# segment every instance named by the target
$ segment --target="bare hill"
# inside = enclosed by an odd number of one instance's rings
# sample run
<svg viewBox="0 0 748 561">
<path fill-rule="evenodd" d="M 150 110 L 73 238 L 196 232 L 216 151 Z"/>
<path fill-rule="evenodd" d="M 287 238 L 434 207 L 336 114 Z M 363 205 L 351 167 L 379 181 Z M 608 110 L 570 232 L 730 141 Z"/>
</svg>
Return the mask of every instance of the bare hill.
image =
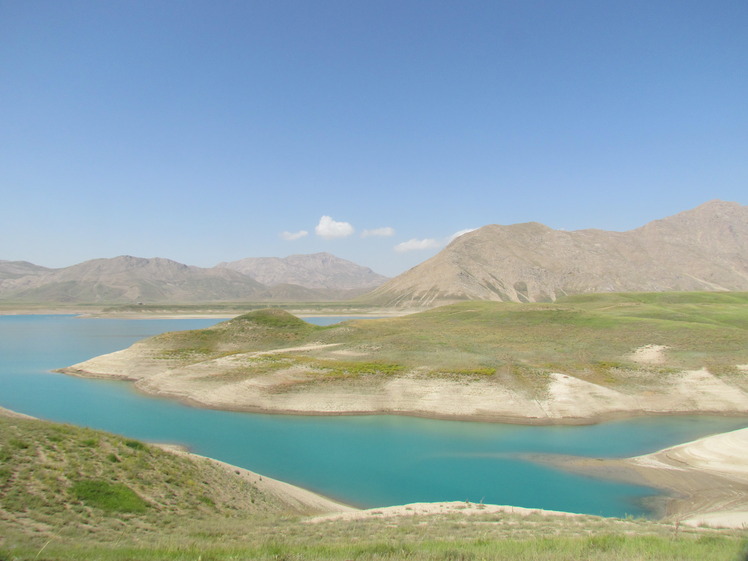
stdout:
<svg viewBox="0 0 748 561">
<path fill-rule="evenodd" d="M 530 302 L 552 301 L 569 294 L 611 292 L 724 291 L 748 290 L 748 207 L 733 202 L 711 201 L 696 208 L 627 232 L 615 232 L 599 230 L 559 231 L 538 223 L 486 226 L 458 238 L 437 255 L 381 286 L 365 297 L 367 301 L 388 306 L 427 307 L 463 300 L 484 300 Z"/>
<path fill-rule="evenodd" d="M 160 258 L 147 259 L 128 256 L 121 256 L 110 259 L 96 259 L 61 269 L 49 270 L 16 278 L 0 281 L 0 300 L 23 302 L 96 303 L 224 301 L 249 300 L 266 287 L 256 281 L 240 273 L 226 269 L 207 269 L 185 265 L 171 260 Z"/>
<path fill-rule="evenodd" d="M 270 286 L 291 284 L 315 289 L 354 290 L 369 290 L 384 283 L 388 278 L 378 274 L 370 269 L 328 253 L 316 253 L 307 255 L 293 255 L 283 258 L 271 257 L 247 258 L 236 261 L 220 263 L 217 267 L 238 271 L 251 277 L 263 284 Z"/>
<path fill-rule="evenodd" d="M 14 279 L 30 275 L 36 275 L 52 271 L 51 269 L 36 265 L 26 261 L 12 261 L 0 260 L 0 280 L 9 279 Z"/>
</svg>

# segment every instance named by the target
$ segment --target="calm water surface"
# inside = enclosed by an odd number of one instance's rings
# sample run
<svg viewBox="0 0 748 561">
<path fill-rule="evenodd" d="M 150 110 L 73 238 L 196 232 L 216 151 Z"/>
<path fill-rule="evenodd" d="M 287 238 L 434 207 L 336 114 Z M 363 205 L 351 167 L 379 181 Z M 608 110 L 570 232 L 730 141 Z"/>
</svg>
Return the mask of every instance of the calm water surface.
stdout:
<svg viewBox="0 0 748 561">
<path fill-rule="evenodd" d="M 110 320 L 38 315 L 34 316 L 0 316 L 0 405 L 38 417 L 102 429 L 144 440 L 179 443 L 189 446 L 191 450 L 326 494 L 351 504 L 368 507 L 423 501 L 464 500 L 616 516 L 648 514 L 639 500 L 655 493 L 651 489 L 583 477 L 516 459 L 518 453 L 536 452 L 615 457 L 642 454 L 706 435 L 748 426 L 748 419 L 709 417 L 670 417 L 642 418 L 581 427 L 542 427 L 443 421 L 391 416 L 321 417 L 262 415 L 205 410 L 139 394 L 126 382 L 81 379 L 49 372 L 107 352 L 121 349 L 142 338 L 166 331 L 207 327 L 219 320 Z M 313 322 L 330 323 L 330 318 L 310 318 Z"/>
</svg>

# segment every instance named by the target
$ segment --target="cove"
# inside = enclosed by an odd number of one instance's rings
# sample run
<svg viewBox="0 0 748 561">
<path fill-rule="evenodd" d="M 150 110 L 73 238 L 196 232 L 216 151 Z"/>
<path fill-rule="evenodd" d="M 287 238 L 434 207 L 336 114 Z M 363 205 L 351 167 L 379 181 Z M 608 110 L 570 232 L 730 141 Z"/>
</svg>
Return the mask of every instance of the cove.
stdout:
<svg viewBox="0 0 748 561">
<path fill-rule="evenodd" d="M 424 501 L 472 501 L 577 512 L 609 516 L 648 515 L 641 499 L 656 494 L 652 489 L 580 476 L 521 460 L 517 456 L 524 453 L 570 454 L 603 457 L 621 457 L 646 453 L 711 434 L 748 426 L 747 418 L 695 416 L 637 418 L 586 426 L 527 426 L 448 421 L 393 416 L 315 417 L 246 414 L 192 408 L 173 401 L 141 395 L 127 382 L 82 379 L 49 372 L 95 356 L 123 348 L 144 337 L 171 330 L 203 328 L 220 320 L 141 320 L 81 319 L 70 316 L 43 316 L 0 316 L 0 405 L 41 418 L 101 429 L 143 440 L 184 444 L 198 454 L 209 456 L 295 484 L 360 507 L 373 507 Z M 311 319 L 315 322 L 333 322 L 332 318 Z"/>
</svg>

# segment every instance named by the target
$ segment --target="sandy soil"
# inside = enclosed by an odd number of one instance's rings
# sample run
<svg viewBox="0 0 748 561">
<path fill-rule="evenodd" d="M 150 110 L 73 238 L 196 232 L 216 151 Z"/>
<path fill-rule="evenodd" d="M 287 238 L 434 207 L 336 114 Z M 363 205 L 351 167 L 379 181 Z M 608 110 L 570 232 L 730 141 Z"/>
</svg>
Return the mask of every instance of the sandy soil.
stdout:
<svg viewBox="0 0 748 561">
<path fill-rule="evenodd" d="M 669 492 L 671 497 L 663 506 L 663 514 L 665 519 L 695 526 L 704 525 L 733 528 L 748 528 L 748 428 L 711 436 L 669 448 L 650 454 L 622 460 L 578 458 L 543 458 L 555 465 L 601 477 L 616 479 L 652 486 Z"/>
<path fill-rule="evenodd" d="M 539 395 L 533 395 L 525 389 L 508 387 L 499 381 L 474 379 L 468 382 L 422 375 L 417 370 L 376 380 L 310 382 L 309 370 L 299 366 L 250 376 L 231 377 L 228 373 L 251 370 L 252 362 L 265 354 L 319 350 L 327 347 L 320 345 L 235 354 L 182 366 L 158 356 L 157 352 L 137 342 L 130 348 L 105 355 L 59 370 L 65 373 L 80 376 L 134 380 L 138 389 L 146 393 L 179 399 L 194 405 L 219 409 L 288 414 L 398 414 L 442 418 L 534 424 L 583 424 L 633 414 L 711 413 L 748 414 L 748 393 L 703 369 L 665 374 L 645 379 L 632 371 L 630 386 L 611 388 L 562 373 L 551 373 L 546 391 Z M 659 361 L 663 349 L 652 346 L 639 350 L 646 361 Z M 331 355 L 349 352 L 345 348 L 329 345 Z"/>
<path fill-rule="evenodd" d="M 36 419 L 34 417 L 20 413 L 1 407 L 0 408 L 0 416 L 12 418 L 31 419 Z"/>
<path fill-rule="evenodd" d="M 313 523 L 340 520 L 363 520 L 375 518 L 383 518 L 422 515 L 447 514 L 473 515 L 480 514 L 507 513 L 525 516 L 538 514 L 546 516 L 579 517 L 584 515 L 574 513 L 489 504 L 480 504 L 465 502 L 440 502 L 436 503 L 415 503 L 404 505 L 362 510 L 354 510 L 347 512 L 326 514 L 311 518 L 306 522 Z"/>
<path fill-rule="evenodd" d="M 209 460 L 232 474 L 248 479 L 259 489 L 267 494 L 274 496 L 278 501 L 298 512 L 321 513 L 345 513 L 360 512 L 356 508 L 334 501 L 328 498 L 297 486 L 264 476 L 252 471 L 248 470 L 220 461 L 191 453 L 178 446 L 162 444 L 157 446 L 172 453 L 186 455 Z"/>
<path fill-rule="evenodd" d="M 661 345 L 646 345 L 635 350 L 630 357 L 633 361 L 642 364 L 663 364 L 665 361 L 665 351 L 668 347 Z"/>
</svg>

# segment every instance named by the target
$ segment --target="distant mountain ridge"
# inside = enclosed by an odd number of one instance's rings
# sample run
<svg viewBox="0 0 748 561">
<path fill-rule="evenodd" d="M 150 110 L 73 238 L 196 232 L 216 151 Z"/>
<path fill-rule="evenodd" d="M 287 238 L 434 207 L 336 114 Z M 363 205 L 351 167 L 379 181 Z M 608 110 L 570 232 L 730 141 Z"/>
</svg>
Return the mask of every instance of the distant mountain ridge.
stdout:
<svg viewBox="0 0 748 561">
<path fill-rule="evenodd" d="M 551 301 L 568 294 L 604 292 L 717 291 L 748 291 L 748 207 L 733 202 L 711 201 L 691 210 L 653 222 L 625 233 L 599 230 L 558 231 L 538 223 L 526 223 L 507 226 L 489 225 L 459 237 L 437 255 L 384 284 L 365 297 L 365 301 L 386 306 L 427 307 L 464 300 L 493 300 L 522 302 Z"/>
<path fill-rule="evenodd" d="M 389 279 L 372 271 L 371 269 L 337 257 L 328 252 L 303 255 L 292 255 L 284 258 L 270 257 L 247 258 L 236 261 L 220 263 L 217 267 L 231 269 L 245 274 L 266 285 L 293 284 L 308 288 L 354 290 L 367 288 L 371 289 L 383 283 Z"/>
<path fill-rule="evenodd" d="M 40 266 L 24 261 L 10 261 L 0 260 L 0 280 L 7 279 L 13 279 L 25 276 L 38 274 L 53 270 L 51 269 Z"/>
<path fill-rule="evenodd" d="M 50 269 L 22 261 L 0 261 L 0 302 L 57 303 L 149 303 L 338 301 L 356 298 L 358 303 L 389 307 L 424 308 L 465 300 L 489 300 L 523 302 L 553 301 L 564 295 L 605 292 L 723 291 L 748 291 L 748 207 L 733 202 L 711 201 L 695 208 L 626 232 L 596 230 L 560 231 L 536 222 L 510 225 L 490 225 L 460 236 L 437 255 L 389 281 L 367 268 L 325 253 L 274 258 L 249 258 L 220 264 L 212 268 L 193 267 L 162 258 L 145 259 L 127 256 L 93 260 L 60 269 Z"/>
<path fill-rule="evenodd" d="M 328 254 L 325 261 L 354 271 L 358 269 L 371 272 L 362 286 L 356 286 L 351 274 L 347 278 L 347 288 L 320 288 L 299 285 L 285 281 L 272 285 L 259 282 L 246 274 L 225 266 L 203 268 L 187 265 L 163 258 L 142 258 L 129 256 L 95 259 L 64 268 L 51 269 L 24 262 L 0 261 L 0 301 L 38 303 L 95 303 L 107 304 L 130 303 L 173 303 L 267 301 L 326 301 L 345 300 L 361 294 L 376 286 L 375 278 L 387 279 L 367 269 Z M 303 280 L 302 275 L 293 276 L 293 267 L 285 267 L 289 277 Z M 310 261 L 318 262 L 320 258 L 312 256 Z M 320 277 L 324 271 L 324 266 L 320 266 Z M 327 271 L 328 275 L 334 275 L 334 271 Z M 282 273 L 275 278 L 284 279 Z"/>
<path fill-rule="evenodd" d="M 0 281 L 0 299 L 22 302 L 87 303 L 184 302 L 226 300 L 242 300 L 264 289 L 263 285 L 237 272 L 224 269 L 207 269 L 189 266 L 163 258 L 146 259 L 129 256 L 121 256 L 110 259 L 95 259 L 69 267 L 51 270 L 10 280 Z"/>
</svg>

